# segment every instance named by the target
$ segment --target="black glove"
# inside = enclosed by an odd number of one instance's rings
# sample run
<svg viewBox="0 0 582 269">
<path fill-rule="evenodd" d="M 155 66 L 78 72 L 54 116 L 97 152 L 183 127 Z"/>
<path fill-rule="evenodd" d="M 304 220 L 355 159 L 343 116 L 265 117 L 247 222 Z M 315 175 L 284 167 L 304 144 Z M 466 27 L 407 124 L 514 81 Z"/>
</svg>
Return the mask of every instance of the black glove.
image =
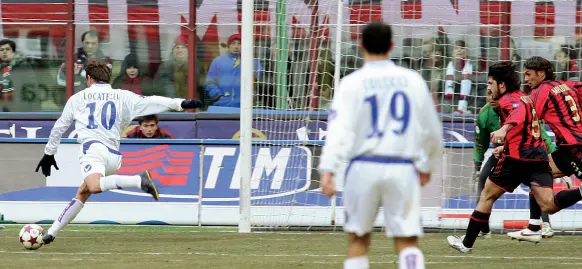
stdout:
<svg viewBox="0 0 582 269">
<path fill-rule="evenodd" d="M 54 166 L 58 171 L 59 169 L 55 160 L 54 155 L 48 155 L 46 153 L 40 161 L 35 171 L 37 173 L 42 166 L 42 173 L 46 176 L 50 176 L 51 174 L 51 166 Z"/>
<path fill-rule="evenodd" d="M 482 164 L 482 162 L 476 161 L 474 161 L 474 168 L 475 170 L 473 171 L 477 172 L 480 172 Z"/>
<path fill-rule="evenodd" d="M 478 182 L 480 177 L 480 171 L 482 163 L 483 162 L 479 162 L 475 161 L 474 163 L 475 169 L 473 173 L 473 180 L 476 182 Z"/>
<path fill-rule="evenodd" d="M 181 103 L 181 107 L 184 109 L 193 109 L 202 107 L 202 102 L 198 100 L 190 99 L 192 100 L 185 100 Z"/>
</svg>

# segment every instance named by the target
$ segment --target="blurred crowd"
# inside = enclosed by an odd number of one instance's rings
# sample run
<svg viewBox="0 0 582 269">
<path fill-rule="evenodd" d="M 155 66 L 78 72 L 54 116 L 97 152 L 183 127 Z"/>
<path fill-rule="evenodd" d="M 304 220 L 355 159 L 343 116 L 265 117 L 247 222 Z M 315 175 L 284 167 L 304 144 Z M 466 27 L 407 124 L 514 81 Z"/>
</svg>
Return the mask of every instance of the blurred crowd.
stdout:
<svg viewBox="0 0 582 269">
<path fill-rule="evenodd" d="M 444 34 L 438 34 L 429 39 L 405 38 L 399 44 L 394 44 L 400 50 L 392 59 L 396 64 L 419 71 L 425 79 L 439 111 L 444 114 L 475 114 L 486 101 L 486 72 L 489 64 L 500 59 L 501 38 L 482 38 L 478 53 L 469 54 L 469 47 L 464 39 L 451 40 Z M 324 111 L 328 109 L 333 97 L 335 65 L 336 58 L 332 48 L 334 44 L 328 40 L 322 40 L 318 46 L 315 63 L 308 41 L 290 43 L 287 58 L 278 58 L 269 38 L 255 41 L 254 80 L 254 106 L 269 109 L 305 109 L 309 107 Z M 112 70 L 113 76 L 111 83 L 113 87 L 129 90 L 141 95 L 158 95 L 187 98 L 189 93 L 188 82 L 188 37 L 181 35 L 176 36 L 166 57 L 152 69 L 150 62 L 132 51 L 121 60 L 113 60 L 102 51 L 99 32 L 89 31 L 79 36 L 80 45 L 76 49 L 73 62 L 74 78 L 74 93 L 86 88 L 84 69 L 89 60 L 95 59 L 107 62 Z M 13 39 L 1 39 L 0 44 L 0 87 L 1 91 L 0 108 L 2 112 L 60 111 L 66 100 L 66 61 L 62 58 L 56 63 L 50 64 L 22 54 Z M 198 43 L 196 47 L 195 70 L 196 81 L 195 96 L 203 101 L 205 107 L 202 111 L 211 106 L 236 108 L 240 106 L 241 84 L 241 35 L 232 33 L 221 45 L 222 53 L 217 49 L 208 57 L 207 44 Z M 580 47 L 571 45 L 562 45 L 552 53 L 558 79 L 579 80 Z M 340 78 L 362 66 L 363 60 L 356 43 L 349 48 L 341 48 Z M 510 58 L 520 66 L 522 59 L 511 39 Z M 309 71 L 314 69 L 318 71 L 314 78 Z M 278 70 L 286 70 L 284 75 Z"/>
</svg>

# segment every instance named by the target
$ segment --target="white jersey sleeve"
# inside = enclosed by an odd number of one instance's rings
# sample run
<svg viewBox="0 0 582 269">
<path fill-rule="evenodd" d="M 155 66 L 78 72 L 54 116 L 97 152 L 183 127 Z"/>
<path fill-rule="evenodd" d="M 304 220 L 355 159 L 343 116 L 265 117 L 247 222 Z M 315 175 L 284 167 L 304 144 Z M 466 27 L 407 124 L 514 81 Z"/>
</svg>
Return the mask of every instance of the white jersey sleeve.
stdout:
<svg viewBox="0 0 582 269">
<path fill-rule="evenodd" d="M 170 98 L 159 96 L 152 96 L 146 97 L 138 95 L 130 91 L 123 90 L 123 97 L 125 101 L 126 105 L 125 106 L 128 110 L 128 114 L 130 114 L 132 119 L 136 117 L 161 113 L 170 110 L 182 111 L 181 103 L 185 99 L 175 98 Z"/>
<path fill-rule="evenodd" d="M 355 130 L 355 126 L 358 119 L 358 114 L 354 113 L 361 102 L 362 96 L 354 91 L 355 87 L 347 80 L 342 80 L 332 102 L 328 116 L 328 122 L 326 139 L 321 158 L 319 169 L 322 171 L 336 173 L 338 168 L 350 158 L 349 154 L 353 146 L 353 143 L 356 137 Z"/>
<path fill-rule="evenodd" d="M 45 154 L 49 155 L 53 155 L 57 152 L 62 136 L 69 128 L 72 124 L 74 120 L 75 107 L 76 101 L 76 96 L 72 96 L 67 102 L 61 115 L 54 125 L 51 131 L 48 142 L 45 148 Z"/>
</svg>

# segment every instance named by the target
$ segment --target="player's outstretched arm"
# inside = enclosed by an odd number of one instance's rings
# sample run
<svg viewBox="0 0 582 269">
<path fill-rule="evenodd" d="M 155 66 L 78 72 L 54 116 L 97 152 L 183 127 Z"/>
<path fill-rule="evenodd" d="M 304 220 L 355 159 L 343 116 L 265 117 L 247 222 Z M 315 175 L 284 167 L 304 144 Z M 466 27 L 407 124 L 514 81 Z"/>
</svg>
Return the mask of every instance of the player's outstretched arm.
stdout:
<svg viewBox="0 0 582 269">
<path fill-rule="evenodd" d="M 74 103 L 76 99 L 73 95 L 67 102 L 60 117 L 55 123 L 51 131 L 48 142 L 45 148 L 45 154 L 52 155 L 56 153 L 61 140 L 62 136 L 70 127 L 74 120 Z"/>
<path fill-rule="evenodd" d="M 48 142 L 45 148 L 45 153 L 43 157 L 37 166 L 35 172 L 38 172 L 39 168 L 42 168 L 42 173 L 46 176 L 50 176 L 51 168 L 53 165 L 57 170 L 59 169 L 54 158 L 59 146 L 62 136 L 69 128 L 73 122 L 74 118 L 74 106 L 76 98 L 73 95 L 67 102 L 60 117 L 55 123 L 51 131 Z"/>
<path fill-rule="evenodd" d="M 126 102 L 126 107 L 129 108 L 133 117 L 137 117 L 147 115 L 156 114 L 171 110 L 181 111 L 185 109 L 193 109 L 201 107 L 202 103 L 197 100 L 187 100 L 179 98 L 170 98 L 159 96 L 150 96 L 146 97 L 135 94 L 135 93 L 123 90 L 123 95 Z"/>
</svg>

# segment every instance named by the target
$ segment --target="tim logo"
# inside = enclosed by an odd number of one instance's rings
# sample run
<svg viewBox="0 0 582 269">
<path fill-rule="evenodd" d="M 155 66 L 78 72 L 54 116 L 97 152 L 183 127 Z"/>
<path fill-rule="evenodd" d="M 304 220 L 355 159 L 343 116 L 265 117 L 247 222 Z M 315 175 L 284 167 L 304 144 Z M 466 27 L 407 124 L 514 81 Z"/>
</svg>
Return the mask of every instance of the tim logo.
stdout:
<svg viewBox="0 0 582 269">
<path fill-rule="evenodd" d="M 172 151 L 168 145 L 161 145 L 141 150 L 130 152 L 122 152 L 123 157 L 122 161 L 122 165 L 117 174 L 137 174 L 147 169 L 154 180 L 158 180 L 161 185 L 170 186 L 183 186 L 187 184 L 188 179 L 194 155 L 194 152 L 178 152 Z"/>
</svg>

